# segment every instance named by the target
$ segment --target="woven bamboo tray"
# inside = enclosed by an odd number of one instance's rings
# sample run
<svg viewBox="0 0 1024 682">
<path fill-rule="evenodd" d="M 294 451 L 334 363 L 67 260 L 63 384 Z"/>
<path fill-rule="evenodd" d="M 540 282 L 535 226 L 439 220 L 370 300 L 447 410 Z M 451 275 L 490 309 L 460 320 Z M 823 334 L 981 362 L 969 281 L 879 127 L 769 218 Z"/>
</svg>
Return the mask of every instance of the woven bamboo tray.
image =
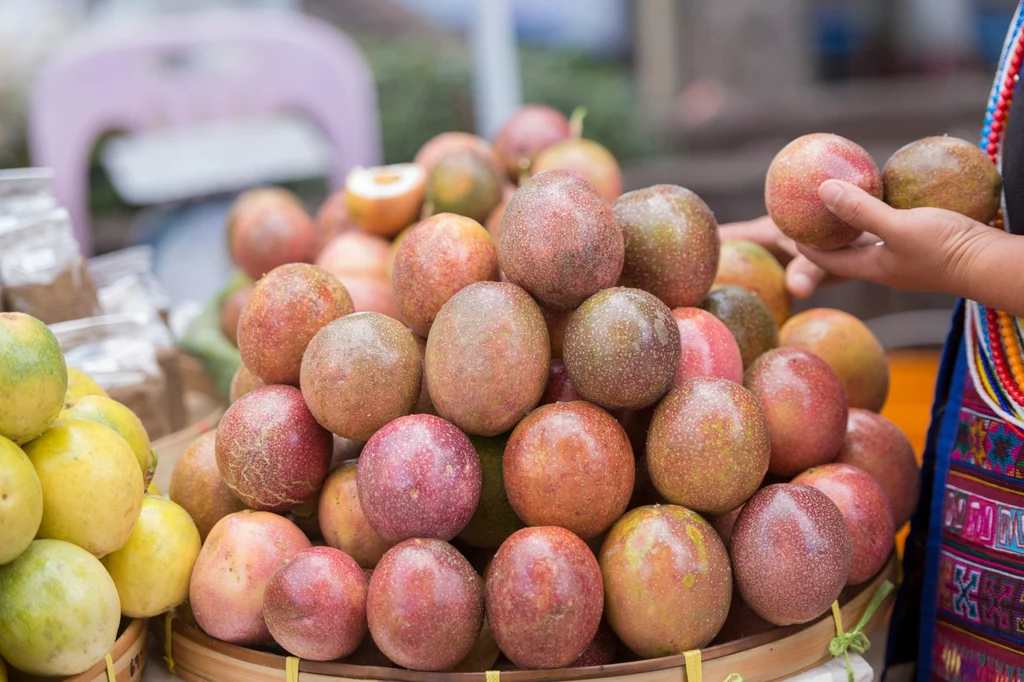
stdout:
<svg viewBox="0 0 1024 682">
<path fill-rule="evenodd" d="M 831 658 L 827 648 L 835 635 L 835 623 L 830 613 L 809 624 L 781 628 L 754 636 L 706 648 L 701 652 L 703 679 L 719 682 L 736 672 L 747 682 L 767 682 L 788 677 L 826 662 Z M 179 676 L 188 682 L 280 682 L 286 679 L 286 657 L 228 644 L 209 637 L 195 626 L 177 619 L 172 626 L 172 651 Z M 502 670 L 499 678 L 504 682 L 562 682 L 572 680 L 601 680 L 617 682 L 687 682 L 684 655 L 676 656 L 593 667 L 552 670 Z M 299 668 L 301 682 L 346 682 L 360 680 L 375 680 L 383 682 L 491 682 L 484 673 L 426 673 L 401 669 L 301 661 Z M 860 620 L 872 598 L 883 582 L 896 580 L 896 559 L 891 559 L 872 581 L 854 589 L 843 602 L 841 610 L 843 626 L 849 630 Z M 864 631 L 870 631 L 889 617 L 894 595 L 890 594 L 876 611 Z M 155 628 L 156 637 L 165 645 L 163 628 Z"/>
<path fill-rule="evenodd" d="M 185 395 L 185 404 L 188 415 L 188 426 L 155 441 L 152 445 L 158 456 L 158 464 L 154 479 L 157 486 L 163 493 L 169 489 L 170 477 L 179 456 L 197 437 L 215 428 L 224 412 L 225 407 L 221 397 L 198 360 L 186 354 L 180 354 L 180 362 Z"/>
</svg>

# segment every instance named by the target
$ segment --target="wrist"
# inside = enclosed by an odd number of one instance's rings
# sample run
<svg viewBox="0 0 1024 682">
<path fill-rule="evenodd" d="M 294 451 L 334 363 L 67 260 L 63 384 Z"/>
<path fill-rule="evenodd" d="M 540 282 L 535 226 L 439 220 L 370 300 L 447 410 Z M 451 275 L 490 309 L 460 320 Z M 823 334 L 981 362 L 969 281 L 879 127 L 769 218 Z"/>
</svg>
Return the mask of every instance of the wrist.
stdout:
<svg viewBox="0 0 1024 682">
<path fill-rule="evenodd" d="M 1007 308 L 1018 308 L 1023 301 L 1016 293 L 1022 280 L 1019 275 L 1024 258 L 1024 238 L 1009 234 L 997 229 L 980 225 L 965 234 L 955 266 L 951 269 L 947 292 L 965 298 L 1015 314 L 1022 314 Z"/>
<path fill-rule="evenodd" d="M 943 264 L 940 280 L 942 284 L 941 291 L 961 297 L 973 299 L 977 294 L 978 279 L 977 274 L 979 261 L 985 254 L 988 242 L 1000 233 L 990 227 L 979 224 L 959 232 L 946 246 L 947 256 Z"/>
</svg>

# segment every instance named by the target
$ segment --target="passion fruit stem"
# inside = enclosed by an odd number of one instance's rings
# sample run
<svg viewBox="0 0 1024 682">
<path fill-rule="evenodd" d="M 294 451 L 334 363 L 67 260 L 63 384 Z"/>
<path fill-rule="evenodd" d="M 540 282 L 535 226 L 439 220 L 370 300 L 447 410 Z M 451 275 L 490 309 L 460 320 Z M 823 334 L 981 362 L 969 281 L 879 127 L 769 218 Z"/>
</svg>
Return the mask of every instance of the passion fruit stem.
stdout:
<svg viewBox="0 0 1024 682">
<path fill-rule="evenodd" d="M 426 200 L 422 207 L 420 218 L 421 221 L 429 218 L 434 215 L 434 206 L 432 202 Z"/>
<path fill-rule="evenodd" d="M 520 172 L 518 182 L 520 186 L 529 179 L 530 175 L 531 159 L 526 157 L 520 159 L 519 164 Z"/>
<path fill-rule="evenodd" d="M 833 602 L 832 611 L 836 626 L 836 637 L 830 642 L 829 649 L 830 654 L 836 657 L 843 655 L 845 659 L 849 682 L 854 682 L 854 673 L 849 656 L 850 649 L 858 654 L 864 654 L 870 647 L 871 643 L 863 631 L 875 612 L 894 589 L 893 583 L 886 579 L 876 591 L 857 625 L 849 631 L 844 633 L 842 625 L 841 612 L 838 601 Z"/>
<path fill-rule="evenodd" d="M 572 113 L 569 121 L 572 139 L 577 139 L 581 138 L 583 130 L 583 122 L 588 112 L 585 106 L 578 106 Z"/>
</svg>

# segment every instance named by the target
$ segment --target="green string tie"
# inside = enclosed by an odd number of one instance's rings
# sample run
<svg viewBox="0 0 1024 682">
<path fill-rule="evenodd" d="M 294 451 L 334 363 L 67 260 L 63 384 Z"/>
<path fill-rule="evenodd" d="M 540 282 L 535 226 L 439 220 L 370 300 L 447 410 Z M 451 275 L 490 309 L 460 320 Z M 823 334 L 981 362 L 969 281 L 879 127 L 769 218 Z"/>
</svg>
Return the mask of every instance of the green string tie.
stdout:
<svg viewBox="0 0 1024 682">
<path fill-rule="evenodd" d="M 841 619 L 841 612 L 837 601 L 832 603 L 832 610 L 836 626 L 836 635 L 829 645 L 829 652 L 833 657 L 844 656 L 848 675 L 848 682 L 854 682 L 854 674 L 849 655 L 850 650 L 857 654 L 864 654 L 870 647 L 870 641 L 863 631 L 877 610 L 893 590 L 895 585 L 886 579 L 877 589 L 859 622 L 848 632 L 843 631 Z"/>
</svg>

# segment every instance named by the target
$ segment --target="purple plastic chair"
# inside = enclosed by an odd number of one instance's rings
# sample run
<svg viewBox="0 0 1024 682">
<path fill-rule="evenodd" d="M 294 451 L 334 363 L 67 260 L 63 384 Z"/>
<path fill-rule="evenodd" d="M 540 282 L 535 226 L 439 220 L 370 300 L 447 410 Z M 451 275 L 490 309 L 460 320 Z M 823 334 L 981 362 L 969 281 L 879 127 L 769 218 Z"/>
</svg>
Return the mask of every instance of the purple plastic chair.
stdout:
<svg viewBox="0 0 1024 682">
<path fill-rule="evenodd" d="M 88 212 L 88 167 L 91 150 L 99 137 L 109 131 L 132 132 L 185 126 L 193 122 L 286 112 L 309 118 L 325 135 L 334 149 L 329 184 L 340 187 L 349 168 L 380 163 L 381 148 L 375 86 L 360 49 L 341 32 L 321 21 L 296 13 L 234 12 L 187 15 L 94 30 L 60 52 L 39 77 L 32 93 L 29 120 L 29 144 L 33 163 L 55 170 L 54 191 L 59 202 L 68 209 L 83 251 L 92 254 L 92 238 Z"/>
</svg>

